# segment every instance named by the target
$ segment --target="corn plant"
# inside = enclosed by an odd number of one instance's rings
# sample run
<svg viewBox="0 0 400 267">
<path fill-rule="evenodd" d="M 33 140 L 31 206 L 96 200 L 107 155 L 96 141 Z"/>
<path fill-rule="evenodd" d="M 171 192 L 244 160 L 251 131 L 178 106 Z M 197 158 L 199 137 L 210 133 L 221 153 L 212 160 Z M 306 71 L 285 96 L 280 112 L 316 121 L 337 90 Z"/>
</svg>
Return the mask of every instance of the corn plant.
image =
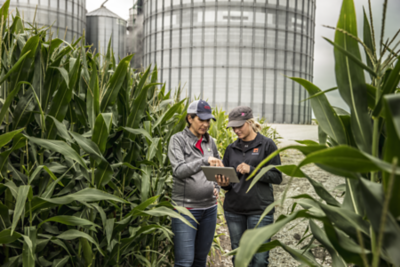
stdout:
<svg viewBox="0 0 400 267">
<path fill-rule="evenodd" d="M 399 91 L 400 71 L 399 42 L 395 42 L 400 30 L 392 39 L 384 40 L 385 20 L 387 1 L 384 2 L 381 35 L 377 43 L 370 8 L 368 17 L 364 11 L 363 40 L 358 36 L 355 10 L 353 0 L 343 0 L 339 20 L 335 32 L 335 41 L 327 40 L 334 48 L 336 85 L 341 96 L 348 106 L 350 112 L 333 107 L 322 90 L 310 82 L 299 78 L 290 78 L 303 86 L 309 92 L 312 107 L 320 129 L 319 142 L 309 141 L 302 141 L 297 145 L 286 147 L 269 156 L 257 168 L 255 172 L 278 153 L 288 149 L 296 149 L 304 154 L 305 158 L 297 165 L 277 166 L 279 170 L 293 178 L 303 178 L 309 181 L 319 198 L 304 194 L 293 197 L 295 202 L 290 213 L 279 217 L 273 225 L 247 231 L 241 239 L 239 248 L 229 254 L 236 254 L 236 266 L 247 266 L 255 252 L 267 251 L 280 246 L 304 266 L 321 266 L 312 253 L 310 249 L 319 246 L 325 249 L 332 257 L 332 266 L 343 267 L 352 264 L 356 266 L 400 266 L 400 193 L 400 98 Z M 262 244 L 290 222 L 300 218 L 309 221 L 310 240 L 303 248 L 294 248 L 275 240 L 266 244 Z M 344 194 L 343 202 L 338 200 L 318 182 L 310 178 L 301 168 L 312 163 L 332 174 L 342 177 Z M 263 173 L 274 166 L 263 167 L 257 176 L 253 175 L 248 179 L 253 179 L 250 189 Z M 282 197 L 265 210 L 266 215 L 276 204 L 282 204 L 285 199 L 287 187 Z M 365 53 L 366 63 L 362 61 L 360 48 Z M 371 77 L 371 83 L 366 82 L 365 73 Z"/>
<path fill-rule="evenodd" d="M 136 73 L 129 66 L 132 56 L 122 59 L 117 66 L 110 44 L 106 55 L 95 54 L 85 44 L 84 35 L 71 44 L 59 39 L 52 39 L 49 27 L 39 28 L 22 20 L 18 12 L 11 18 L 8 14 L 9 0 L 0 8 L 0 101 L 0 245 L 0 266 L 164 266 L 173 261 L 172 231 L 170 225 L 170 217 L 178 218 L 188 223 L 175 209 L 188 215 L 188 210 L 172 206 L 170 199 L 172 183 L 171 167 L 165 154 L 171 136 L 184 128 L 187 102 L 174 100 L 157 82 L 157 69 Z"/>
</svg>

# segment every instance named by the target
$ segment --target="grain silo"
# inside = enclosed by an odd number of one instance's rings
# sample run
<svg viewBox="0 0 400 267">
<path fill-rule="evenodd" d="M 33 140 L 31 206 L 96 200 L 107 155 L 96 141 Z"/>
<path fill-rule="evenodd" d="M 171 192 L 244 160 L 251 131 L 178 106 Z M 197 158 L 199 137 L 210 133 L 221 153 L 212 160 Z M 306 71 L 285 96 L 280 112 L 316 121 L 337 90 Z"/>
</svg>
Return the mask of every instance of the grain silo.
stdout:
<svg viewBox="0 0 400 267">
<path fill-rule="evenodd" d="M 255 115 L 265 117 L 269 122 L 284 123 L 311 123 L 311 110 L 309 101 L 299 102 L 307 97 L 307 93 L 301 86 L 286 78 L 286 76 L 296 76 L 312 81 L 313 67 L 315 18 L 316 0 L 145 0 L 143 9 L 144 17 L 144 53 L 143 62 L 145 67 L 157 64 L 159 71 L 159 82 L 167 82 L 167 88 L 172 90 L 180 83 L 185 85 L 187 95 L 191 97 L 200 96 L 216 106 L 229 110 L 238 105 L 247 105 L 252 107 Z"/>
<path fill-rule="evenodd" d="M 87 26 L 87 30 L 86 41 L 88 45 L 93 45 L 92 50 L 96 49 L 96 52 L 106 55 L 108 44 L 111 37 L 111 46 L 114 52 L 115 57 L 117 62 L 119 62 L 119 58 L 123 59 L 126 55 L 126 46 L 125 44 L 126 40 L 127 22 L 123 19 L 105 7 L 103 2 L 101 7 L 91 12 L 86 14 Z"/>
<path fill-rule="evenodd" d="M 17 8 L 21 16 L 26 23 L 31 23 L 35 20 L 39 27 L 52 25 L 52 31 L 53 35 L 52 38 L 57 38 L 64 39 L 68 42 L 72 42 L 73 38 L 78 39 L 83 33 L 83 31 L 86 27 L 86 0 L 11 0 L 9 10 L 15 16 Z M 0 0 L 0 6 L 4 4 L 5 0 Z M 36 17 L 35 14 L 35 9 L 36 11 Z"/>
</svg>

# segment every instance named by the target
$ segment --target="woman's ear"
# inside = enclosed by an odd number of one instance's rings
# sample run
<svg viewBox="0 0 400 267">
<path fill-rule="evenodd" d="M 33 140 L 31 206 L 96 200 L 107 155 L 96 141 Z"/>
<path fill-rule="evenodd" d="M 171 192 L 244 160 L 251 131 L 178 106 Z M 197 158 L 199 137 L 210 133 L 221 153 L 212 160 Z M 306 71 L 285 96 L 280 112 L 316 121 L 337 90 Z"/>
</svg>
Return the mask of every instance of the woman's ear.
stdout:
<svg viewBox="0 0 400 267">
<path fill-rule="evenodd" d="M 192 115 L 187 115 L 187 119 L 190 125 L 191 124 L 192 124 L 194 119 L 190 116 Z"/>
</svg>

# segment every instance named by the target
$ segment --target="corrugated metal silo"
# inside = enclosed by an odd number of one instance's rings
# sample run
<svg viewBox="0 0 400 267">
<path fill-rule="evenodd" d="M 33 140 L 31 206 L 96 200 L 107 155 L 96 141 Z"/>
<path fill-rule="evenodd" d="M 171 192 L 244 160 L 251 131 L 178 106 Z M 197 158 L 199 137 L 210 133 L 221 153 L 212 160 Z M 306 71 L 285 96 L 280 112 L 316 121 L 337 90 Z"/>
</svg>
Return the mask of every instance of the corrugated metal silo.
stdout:
<svg viewBox="0 0 400 267">
<path fill-rule="evenodd" d="M 185 85 L 189 97 L 199 96 L 228 111 L 239 105 L 252 106 L 255 116 L 264 117 L 270 122 L 283 123 L 311 123 L 311 110 L 309 101 L 299 102 L 307 97 L 307 93 L 301 86 L 285 77 L 292 76 L 301 77 L 312 81 L 313 77 L 314 35 L 316 0 L 156 0 L 144 0 L 144 67 L 158 64 L 160 82 L 167 82 L 167 87 L 173 89 L 180 83 Z"/>
<path fill-rule="evenodd" d="M 15 16 L 17 7 L 22 18 L 28 23 L 33 23 L 34 18 L 39 27 L 53 25 L 52 28 L 53 38 L 57 38 L 64 39 L 68 42 L 72 42 L 73 38 L 78 39 L 83 33 L 83 31 L 86 27 L 86 0 L 11 0 L 9 9 Z M 6 1 L 0 0 L 0 6 Z M 35 10 L 37 6 L 36 17 L 35 14 Z"/>
<path fill-rule="evenodd" d="M 113 49 L 115 57 L 117 62 L 119 62 L 119 58 L 123 59 L 126 55 L 126 46 L 125 44 L 126 40 L 127 22 L 123 19 L 102 5 L 101 7 L 91 12 L 86 14 L 87 28 L 86 43 L 93 46 L 92 50 L 96 49 L 97 53 L 106 54 L 108 44 L 111 37 L 111 46 Z"/>
</svg>

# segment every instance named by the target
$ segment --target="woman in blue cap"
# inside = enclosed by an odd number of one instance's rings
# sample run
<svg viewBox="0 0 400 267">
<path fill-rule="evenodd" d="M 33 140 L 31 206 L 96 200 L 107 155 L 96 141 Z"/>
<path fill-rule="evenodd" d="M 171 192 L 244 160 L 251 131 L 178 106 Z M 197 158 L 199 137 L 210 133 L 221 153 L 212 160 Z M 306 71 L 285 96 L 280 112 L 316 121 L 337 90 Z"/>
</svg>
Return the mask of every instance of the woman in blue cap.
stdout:
<svg viewBox="0 0 400 267">
<path fill-rule="evenodd" d="M 196 219 L 198 224 L 188 216 L 184 216 L 196 229 L 191 228 L 179 219 L 172 218 L 172 230 L 174 234 L 175 260 L 175 267 L 188 266 L 205 267 L 208 253 L 211 247 L 215 232 L 217 217 L 217 199 L 219 192 L 219 188 L 218 184 L 207 180 L 200 166 L 222 166 L 216 145 L 214 141 L 207 132 L 210 125 L 210 119 L 216 120 L 212 114 L 210 105 L 205 100 L 199 100 L 191 103 L 188 108 L 186 120 L 188 125 L 182 132 L 177 133 L 171 137 L 168 150 L 168 156 L 173 169 L 173 184 L 172 199 L 176 205 L 186 207 Z"/>
</svg>

